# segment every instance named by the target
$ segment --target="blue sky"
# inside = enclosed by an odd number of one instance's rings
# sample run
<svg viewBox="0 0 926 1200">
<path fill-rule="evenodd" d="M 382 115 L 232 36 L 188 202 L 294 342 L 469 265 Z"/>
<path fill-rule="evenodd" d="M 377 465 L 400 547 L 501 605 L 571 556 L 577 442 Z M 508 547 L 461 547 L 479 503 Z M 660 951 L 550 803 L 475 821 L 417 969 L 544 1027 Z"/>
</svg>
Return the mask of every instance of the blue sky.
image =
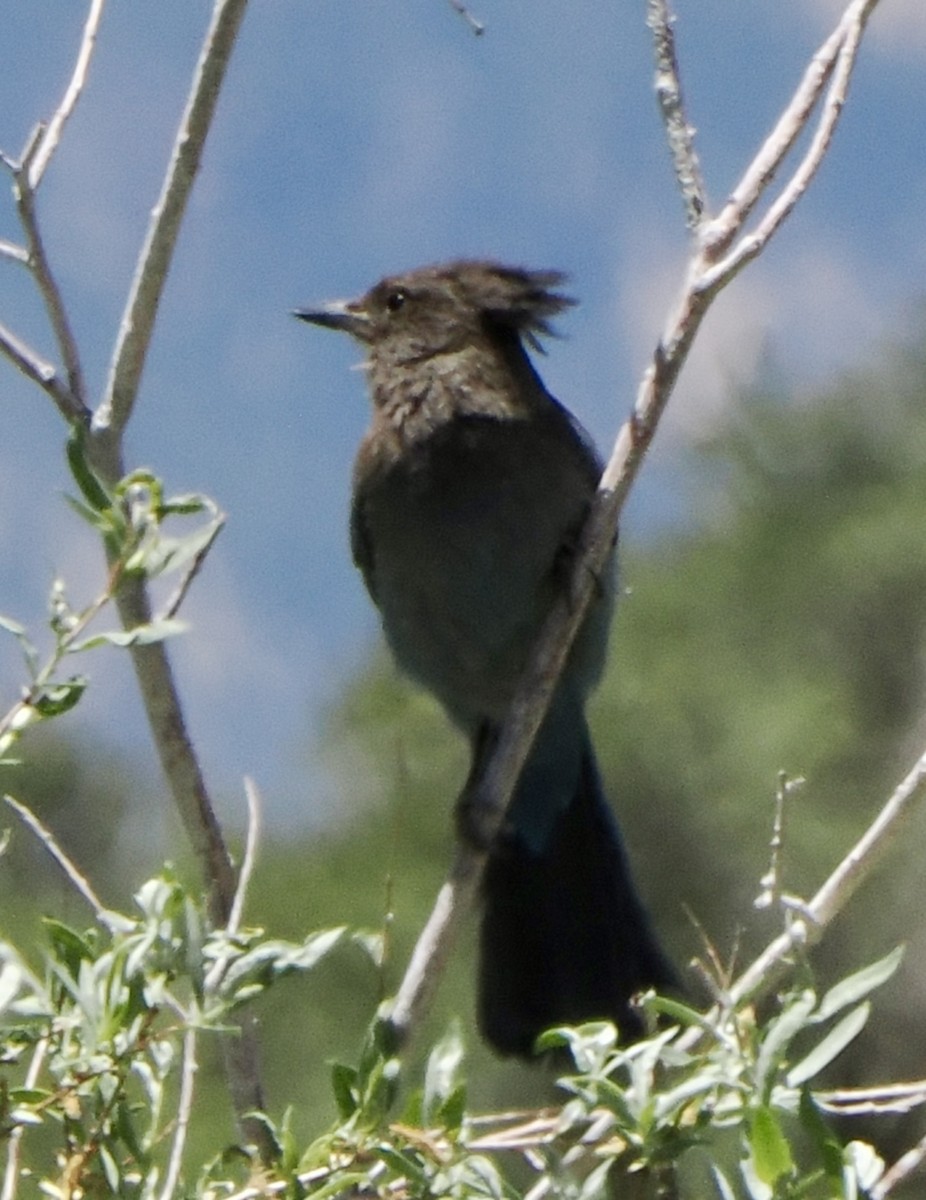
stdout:
<svg viewBox="0 0 926 1200">
<path fill-rule="evenodd" d="M 483 256 L 567 271 L 581 306 L 566 316 L 542 369 L 549 386 L 608 448 L 683 272 L 686 237 L 651 90 L 651 57 L 642 0 L 533 0 L 529 3 L 472 0 L 487 33 L 477 39 L 443 0 L 252 0 L 171 274 L 128 443 L 130 463 L 153 467 L 177 492 L 206 491 L 229 513 L 229 523 L 185 610 L 193 630 L 172 647 L 207 774 L 233 813 L 240 810 L 240 776 L 254 775 L 276 819 L 321 820 L 340 799 L 339 788 L 306 750 L 332 698 L 375 646 L 376 619 L 349 559 L 346 532 L 350 464 L 368 412 L 355 351 L 345 340 L 297 324 L 287 310 L 316 299 L 358 293 L 384 273 L 450 257 Z M 690 443 L 721 414 L 734 385 L 751 381 L 769 356 L 800 390 L 863 358 L 906 323 L 926 278 L 926 140 L 923 123 L 926 20 L 921 0 L 881 0 L 831 155 L 807 198 L 766 257 L 738 279 L 713 311 L 625 520 L 625 537 L 642 537 L 685 517 L 684 467 Z M 88 86 L 39 197 L 47 244 L 75 324 L 94 393 L 100 390 L 137 251 L 158 189 L 210 6 L 203 0 L 110 0 Z M 711 198 L 721 199 L 772 122 L 841 5 L 834 0 L 676 0 L 684 78 Z M 0 362 L 4 435 L 0 442 L 0 608 L 40 633 L 51 578 L 60 571 L 77 601 L 98 590 L 102 564 L 92 536 L 64 507 L 63 427 L 47 399 Z M 0 83 L 0 149 L 16 155 L 34 121 L 51 113 L 69 76 L 84 14 L 78 0 L 0 0 L 4 69 Z M 93 686 L 71 725 L 144 757 L 147 739 L 124 656 L 106 651 L 86 663 Z M 23 271 L 0 261 L 0 319 L 50 354 L 51 341 Z M 0 705 L 14 700 L 22 676 L 9 646 L 0 646 Z M 18 237 L 12 203 L 0 201 L 0 236 Z"/>
</svg>

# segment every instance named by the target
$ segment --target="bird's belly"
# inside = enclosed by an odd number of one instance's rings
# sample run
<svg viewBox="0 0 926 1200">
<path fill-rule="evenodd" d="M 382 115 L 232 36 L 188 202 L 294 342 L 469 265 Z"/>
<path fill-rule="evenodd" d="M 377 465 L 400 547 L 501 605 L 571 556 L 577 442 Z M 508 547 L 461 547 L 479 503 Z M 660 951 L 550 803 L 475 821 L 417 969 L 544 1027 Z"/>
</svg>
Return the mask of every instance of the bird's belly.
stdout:
<svg viewBox="0 0 926 1200">
<path fill-rule="evenodd" d="M 385 634 L 398 663 L 437 695 L 456 719 L 467 726 L 487 717 L 500 717 L 510 701 L 517 679 L 552 596 L 551 578 L 555 547 L 541 561 L 536 544 L 528 549 L 490 535 L 476 538 L 466 528 L 448 528 L 445 522 L 438 538 L 429 537 L 419 528 L 411 532 L 407 543 L 394 556 L 381 552 L 377 559 L 377 593 Z"/>
<path fill-rule="evenodd" d="M 572 473 L 560 480 L 556 471 L 512 473 L 506 464 L 492 471 L 492 455 L 483 453 L 463 471 L 410 473 L 399 470 L 381 480 L 365 507 L 365 519 L 374 562 L 372 584 L 388 642 L 401 668 L 429 688 L 461 726 L 470 731 L 485 720 L 503 717 L 545 617 L 568 572 L 567 552 L 587 505 L 586 486 L 576 487 Z M 580 636 L 577 655 L 593 664 L 590 672 L 580 665 L 580 674 L 595 675 L 604 655 L 610 604 L 606 587 Z"/>
</svg>

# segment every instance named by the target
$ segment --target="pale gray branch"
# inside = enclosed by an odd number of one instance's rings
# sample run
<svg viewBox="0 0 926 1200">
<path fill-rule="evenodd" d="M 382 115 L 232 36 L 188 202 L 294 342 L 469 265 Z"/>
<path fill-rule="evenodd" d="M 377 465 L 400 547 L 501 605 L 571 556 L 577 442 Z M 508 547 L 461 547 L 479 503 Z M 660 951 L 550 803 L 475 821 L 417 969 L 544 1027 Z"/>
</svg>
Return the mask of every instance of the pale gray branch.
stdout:
<svg viewBox="0 0 926 1200">
<path fill-rule="evenodd" d="M 920 1170 L 926 1158 L 926 1134 L 917 1144 L 903 1154 L 885 1173 L 872 1188 L 870 1194 L 872 1200 L 884 1200 L 915 1173 Z"/>
<path fill-rule="evenodd" d="M 815 106 L 802 97 L 807 78 L 772 135 L 745 172 L 732 200 L 717 220 L 702 228 L 702 245 L 687 265 L 683 287 L 639 387 L 632 413 L 619 432 L 584 527 L 568 591 L 551 610 L 492 752 L 480 774 L 471 783 L 472 807 L 480 813 L 480 826 L 487 841 L 497 832 L 568 655 L 614 543 L 618 518 L 704 317 L 715 297 L 737 272 L 711 273 L 712 248 L 724 244 L 718 231 L 729 230 L 731 238 L 765 188 L 787 148 L 781 149 L 782 138 L 792 144 Z M 486 856 L 480 849 L 460 844 L 450 877 L 442 888 L 431 917 L 421 935 L 389 1017 L 400 1043 L 411 1035 L 434 990 L 461 916 L 476 894 Z M 847 45 L 846 70 L 851 70 L 861 33 L 878 0 L 852 0 L 824 49 L 832 60 L 823 78 L 830 74 L 842 47 Z M 796 203 L 803 191 L 803 163 L 791 185 Z M 782 226 L 780 220 L 769 227 L 766 241 Z M 817 146 L 821 158 L 829 142 L 828 136 Z M 796 110 L 802 114 L 793 129 Z"/>
<path fill-rule="evenodd" d="M 91 0 L 73 73 L 63 98 L 53 116 L 41 133 L 36 149 L 29 164 L 27 186 L 33 193 L 38 188 L 47 167 L 59 143 L 64 126 L 74 110 L 84 87 L 104 7 L 106 0 Z"/>
<path fill-rule="evenodd" d="M 684 105 L 674 38 L 674 15 L 670 10 L 668 0 L 648 0 L 647 22 L 653 35 L 656 64 L 655 90 L 666 131 L 672 160 L 685 208 L 688 227 L 694 231 L 699 228 L 707 209 L 705 189 L 694 141 L 694 130 L 688 120 Z"/>
<path fill-rule="evenodd" d="M 26 1126 L 18 1125 L 9 1133 L 7 1159 L 0 1196 L 0 1200 L 15 1200 L 19 1188 L 22 1151 L 22 1141 Z M 24 1088 L 31 1089 L 36 1087 L 48 1052 L 48 1039 L 43 1037 L 36 1043 L 23 1084 Z"/>
<path fill-rule="evenodd" d="M 793 207 L 822 160 L 845 99 L 845 91 L 864 29 L 879 0 L 852 0 L 837 26 L 813 57 L 791 100 L 719 214 L 702 229 L 705 257 L 716 261 L 727 251 L 805 128 L 838 62 L 842 65 L 842 86 L 832 89 L 814 141 L 782 197 L 787 197 L 785 210 L 771 225 L 756 253 Z"/>
<path fill-rule="evenodd" d="M 29 255 L 27 250 L 23 247 L 16 243 L 0 238 L 0 255 L 25 265 L 29 264 Z"/>
<path fill-rule="evenodd" d="M 803 908 L 804 916 L 791 920 L 786 931 L 772 942 L 729 989 L 729 1000 L 735 1005 L 752 998 L 772 986 L 790 960 L 795 948 L 815 943 L 902 832 L 905 821 L 915 812 L 915 803 L 926 790 L 926 753 L 924 753 L 888 800 L 864 834 Z"/>
<path fill-rule="evenodd" d="M 103 399 L 94 417 L 94 426 L 118 435 L 128 422 L 134 405 L 159 306 L 189 196 L 199 168 L 208 133 L 247 0 L 216 0 L 210 26 L 201 52 L 187 104 L 183 114 L 159 200 L 155 206 L 120 327 Z"/>
<path fill-rule="evenodd" d="M 855 0 L 837 30 L 816 56 L 829 66 L 824 76 L 831 80 L 818 124 L 805 154 L 787 184 L 763 217 L 754 231 L 740 239 L 725 257 L 716 262 L 702 277 L 703 286 L 713 287 L 722 279 L 726 281 L 760 253 L 769 240 L 793 210 L 821 165 L 830 144 L 845 103 L 864 28 L 878 0 Z M 745 212 L 738 217 L 729 213 L 730 228 L 741 227 Z M 719 243 L 713 243 L 712 253 L 716 252 Z M 821 85 L 824 80 L 821 67 Z"/>
<path fill-rule="evenodd" d="M 35 208 L 35 197 L 31 182 L 31 155 L 14 172 L 14 194 L 20 219 L 27 239 L 28 264 L 36 282 L 51 323 L 68 379 L 69 391 L 79 407 L 76 419 L 88 423 L 91 415 L 85 401 L 85 389 L 79 353 L 61 293 L 53 274 L 42 240 Z"/>
<path fill-rule="evenodd" d="M 61 414 L 69 424 L 84 420 L 84 407 L 61 379 L 55 366 L 43 358 L 9 329 L 0 322 L 0 352 L 31 380 L 37 384 L 51 397 Z"/>
<path fill-rule="evenodd" d="M 171 1148 L 161 1192 L 161 1200 L 174 1200 L 180 1177 L 195 1094 L 195 1081 L 198 1065 L 196 1055 L 197 1037 L 195 1028 L 187 1028 L 184 1035 L 181 1073 L 180 1090 L 177 1102 L 177 1114 Z"/>
<path fill-rule="evenodd" d="M 95 915 L 103 924 L 107 924 L 107 911 L 101 900 L 97 896 L 90 883 L 58 844 L 51 830 L 25 805 L 10 795 L 4 795 L 3 800 L 17 815 L 45 847 L 75 889 L 93 910 Z"/>
</svg>

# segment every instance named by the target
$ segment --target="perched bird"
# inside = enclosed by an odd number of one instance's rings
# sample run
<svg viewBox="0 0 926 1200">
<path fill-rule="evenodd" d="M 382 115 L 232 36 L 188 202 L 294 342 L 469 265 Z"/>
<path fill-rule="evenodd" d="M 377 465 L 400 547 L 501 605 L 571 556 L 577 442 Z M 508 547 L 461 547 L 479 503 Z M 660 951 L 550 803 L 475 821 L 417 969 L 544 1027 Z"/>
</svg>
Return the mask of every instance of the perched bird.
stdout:
<svg viewBox="0 0 926 1200">
<path fill-rule="evenodd" d="M 579 423 L 548 393 L 525 351 L 551 332 L 550 320 L 573 302 L 557 290 L 564 276 L 478 261 L 461 261 L 385 278 L 360 299 L 296 312 L 303 320 L 351 334 L 364 348 L 373 415 L 354 464 L 351 546 L 399 667 L 430 690 L 471 741 L 474 760 L 494 738 L 552 601 L 568 578 L 569 556 L 601 473 L 598 457 Z M 569 660 L 516 789 L 503 827 L 491 848 L 483 885 L 478 1016 L 483 1035 L 500 1053 L 530 1055 L 537 1034 L 551 1025 L 613 1018 L 627 1037 L 639 1033 L 640 1021 L 629 1000 L 642 988 L 673 984 L 676 974 L 660 949 L 632 880 L 619 830 L 603 792 L 584 714 L 585 699 L 602 672 L 614 594 L 613 571 L 609 571 L 575 641 Z"/>
</svg>

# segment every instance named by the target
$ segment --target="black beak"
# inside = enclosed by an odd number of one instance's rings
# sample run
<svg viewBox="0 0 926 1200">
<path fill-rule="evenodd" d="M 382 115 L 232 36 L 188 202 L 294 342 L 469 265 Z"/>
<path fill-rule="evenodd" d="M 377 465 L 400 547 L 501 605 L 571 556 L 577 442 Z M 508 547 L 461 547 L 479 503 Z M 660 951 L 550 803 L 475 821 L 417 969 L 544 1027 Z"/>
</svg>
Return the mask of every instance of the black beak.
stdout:
<svg viewBox="0 0 926 1200">
<path fill-rule="evenodd" d="M 362 341 L 368 340 L 371 324 L 370 317 L 358 301 L 335 301 L 324 305 L 320 308 L 292 310 L 293 315 L 302 320 L 327 328 L 343 331 Z"/>
</svg>

